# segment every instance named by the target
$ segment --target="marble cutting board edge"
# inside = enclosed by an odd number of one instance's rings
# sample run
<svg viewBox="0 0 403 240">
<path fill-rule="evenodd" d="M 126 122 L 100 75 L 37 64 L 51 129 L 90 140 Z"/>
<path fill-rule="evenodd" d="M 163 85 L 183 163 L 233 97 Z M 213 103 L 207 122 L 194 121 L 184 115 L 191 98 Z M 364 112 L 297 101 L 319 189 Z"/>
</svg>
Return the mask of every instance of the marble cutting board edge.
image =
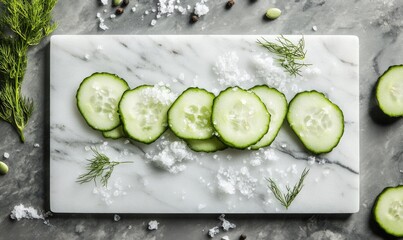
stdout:
<svg viewBox="0 0 403 240">
<path fill-rule="evenodd" d="M 235 54 L 238 73 L 244 77 L 248 75 L 253 76 L 259 71 L 254 64 L 265 59 L 265 52 L 257 46 L 256 41 L 262 35 L 201 35 L 193 36 L 171 35 L 140 36 L 122 35 L 97 36 L 93 35 L 58 35 L 51 38 L 50 67 L 50 166 L 49 190 L 50 210 L 55 213 L 244 213 L 356 213 L 359 209 L 359 48 L 358 38 L 354 36 L 304 36 L 307 50 L 306 61 L 319 68 L 320 72 L 298 82 L 287 83 L 285 94 L 289 100 L 295 95 L 295 91 L 315 89 L 323 92 L 342 109 L 345 116 L 345 132 L 339 144 L 331 153 L 319 156 L 310 156 L 300 145 L 285 124 L 269 149 L 273 159 L 262 161 L 257 167 L 250 163 L 256 158 L 251 151 L 226 150 L 215 154 L 198 154 L 196 160 L 183 162 L 187 169 L 177 174 L 168 173 L 155 167 L 144 158 L 144 152 L 155 151 L 159 142 L 150 145 L 138 144 L 125 144 L 124 140 L 106 140 L 98 133 L 87 126 L 75 107 L 75 93 L 82 79 L 96 72 L 113 72 L 127 80 L 131 87 L 163 81 L 170 84 L 173 91 L 179 93 L 190 86 L 199 86 L 211 91 L 225 89 L 217 80 L 217 71 L 212 70 L 220 57 Z M 94 145 L 100 147 L 109 156 L 122 160 L 133 160 L 133 164 L 116 168 L 110 180 L 111 189 L 103 189 L 91 183 L 81 185 L 76 182 L 77 176 L 84 171 L 86 159 L 92 156 L 87 147 Z M 272 176 L 282 184 L 294 184 L 305 167 L 311 168 L 304 187 L 288 211 L 281 206 L 266 187 L 265 177 Z M 222 194 L 216 185 L 219 167 L 237 175 L 246 166 L 253 183 L 252 197 L 237 190 L 234 194 Z M 270 81 L 261 75 L 253 82 L 241 82 L 241 86 L 247 88 Z M 168 131 L 164 137 L 177 141 Z M 289 35 L 290 40 L 298 40 L 301 36 Z M 264 37 L 270 40 L 277 36 L 269 35 Z"/>
</svg>

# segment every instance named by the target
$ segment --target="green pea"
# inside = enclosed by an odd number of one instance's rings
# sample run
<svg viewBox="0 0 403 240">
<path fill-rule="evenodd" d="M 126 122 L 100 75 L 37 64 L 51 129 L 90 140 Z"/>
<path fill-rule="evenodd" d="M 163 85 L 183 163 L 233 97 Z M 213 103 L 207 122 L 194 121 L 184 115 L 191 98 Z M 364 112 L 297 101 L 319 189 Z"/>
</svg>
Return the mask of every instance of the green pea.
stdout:
<svg viewBox="0 0 403 240">
<path fill-rule="evenodd" d="M 3 175 L 7 174 L 9 169 L 8 167 L 4 162 L 0 161 L 0 174 Z"/>
<path fill-rule="evenodd" d="M 276 18 L 280 17 L 281 13 L 282 13 L 280 9 L 276 8 L 269 8 L 266 13 L 266 17 L 271 20 L 278 19 Z"/>
<path fill-rule="evenodd" d="M 115 6 L 119 6 L 122 2 L 124 0 L 113 0 L 113 1 L 112 5 Z"/>
</svg>

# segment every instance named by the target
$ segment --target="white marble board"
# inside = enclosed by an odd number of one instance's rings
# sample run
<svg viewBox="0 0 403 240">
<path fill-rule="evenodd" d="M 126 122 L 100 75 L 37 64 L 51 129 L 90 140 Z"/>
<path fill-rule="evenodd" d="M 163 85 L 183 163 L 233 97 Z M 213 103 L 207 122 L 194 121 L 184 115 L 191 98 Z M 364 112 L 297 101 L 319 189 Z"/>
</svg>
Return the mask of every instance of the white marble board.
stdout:
<svg viewBox="0 0 403 240">
<path fill-rule="evenodd" d="M 50 210 L 56 213 L 353 213 L 359 211 L 359 47 L 358 38 L 354 36 L 304 36 L 307 54 L 305 62 L 312 64 L 301 72 L 304 77 L 289 77 L 278 67 L 271 64 L 273 56 L 255 42 L 263 36 L 64 36 L 59 35 L 51 38 L 50 69 Z M 345 132 L 338 146 L 330 153 L 315 157 L 306 151 L 285 122 L 277 137 L 270 147 L 257 151 L 227 149 L 221 152 L 206 154 L 195 153 L 188 149 L 178 149 L 187 157 L 169 169 L 161 169 L 157 163 L 147 159 L 146 155 L 157 155 L 161 149 L 169 150 L 169 146 L 182 146 L 181 142 L 167 130 L 163 138 L 152 144 L 129 143 L 125 139 L 117 140 L 104 139 L 101 134 L 88 127 L 76 108 L 75 97 L 76 91 L 82 79 L 96 72 L 112 72 L 126 79 L 131 88 L 144 84 L 168 83 L 172 91 L 178 94 L 188 87 L 197 86 L 215 92 L 227 88 L 226 83 L 236 80 L 241 87 L 248 88 L 255 85 L 268 84 L 283 91 L 289 100 L 299 91 L 315 89 L 323 92 L 342 109 L 345 117 Z M 90 146 L 95 146 L 116 161 L 133 161 L 133 164 L 117 165 L 107 187 L 95 186 L 93 182 L 80 185 L 76 180 L 85 170 L 86 159 L 91 158 Z M 305 181 L 305 186 L 288 210 L 281 206 L 267 187 L 266 177 L 273 177 L 284 188 L 285 184 L 294 185 L 304 168 L 309 168 L 310 172 Z M 296 42 L 302 36 L 286 36 Z M 267 40 L 274 40 L 275 36 L 264 36 Z M 183 171 L 171 173 L 178 169 Z"/>
</svg>

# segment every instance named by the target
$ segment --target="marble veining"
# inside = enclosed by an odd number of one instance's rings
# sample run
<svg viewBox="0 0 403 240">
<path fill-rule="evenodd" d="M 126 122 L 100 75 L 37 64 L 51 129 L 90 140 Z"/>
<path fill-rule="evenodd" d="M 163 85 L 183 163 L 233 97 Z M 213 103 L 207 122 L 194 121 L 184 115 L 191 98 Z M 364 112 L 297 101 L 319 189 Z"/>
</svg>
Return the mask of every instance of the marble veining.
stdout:
<svg viewBox="0 0 403 240">
<path fill-rule="evenodd" d="M 267 79 L 258 75 L 253 63 L 255 58 L 267 54 L 255 41 L 261 36 L 151 36 L 64 36 L 53 36 L 51 41 L 50 104 L 50 204 L 52 211 L 63 213 L 276 213 L 353 213 L 359 210 L 359 123 L 358 38 L 351 36 L 305 36 L 307 53 L 306 62 L 319 69 L 319 73 L 287 82 L 284 92 L 289 100 L 299 91 L 314 89 L 323 92 L 343 110 L 345 118 L 345 133 L 338 146 L 329 154 L 312 156 L 305 151 L 288 126 L 284 124 L 278 136 L 271 146 L 267 149 L 275 160 L 263 160 L 258 166 L 251 164 L 256 157 L 253 151 L 226 150 L 221 152 L 208 154 L 192 153 L 195 157 L 181 162 L 187 169 L 175 175 L 159 168 L 145 158 L 145 154 L 155 151 L 162 141 L 179 141 L 169 131 L 164 134 L 165 139 L 149 145 L 138 143 L 128 143 L 123 140 L 108 140 L 86 125 L 76 108 L 75 93 L 82 79 L 94 72 L 109 72 L 117 74 L 128 81 L 131 87 L 147 84 L 168 83 L 174 93 L 179 94 L 189 86 L 198 86 L 214 92 L 227 88 L 218 83 L 216 73 L 212 70 L 217 58 L 233 51 L 239 58 L 238 67 L 249 74 L 252 80 L 239 84 L 245 88 L 267 83 Z M 121 161 L 132 161 L 134 163 L 116 167 L 110 181 L 111 189 L 105 189 L 105 194 L 92 183 L 80 185 L 75 180 L 84 170 L 85 160 L 91 156 L 88 146 L 97 146 L 108 155 Z M 281 185 L 294 184 L 305 167 L 311 168 L 304 188 L 289 210 L 285 210 L 268 190 L 265 177 L 274 177 Z M 253 183 L 253 197 L 249 198 L 237 191 L 234 195 L 218 191 L 217 180 L 220 169 L 238 172 L 246 166 Z M 294 41 L 298 40 L 301 36 L 287 36 Z M 267 40 L 276 36 L 265 36 Z"/>
</svg>

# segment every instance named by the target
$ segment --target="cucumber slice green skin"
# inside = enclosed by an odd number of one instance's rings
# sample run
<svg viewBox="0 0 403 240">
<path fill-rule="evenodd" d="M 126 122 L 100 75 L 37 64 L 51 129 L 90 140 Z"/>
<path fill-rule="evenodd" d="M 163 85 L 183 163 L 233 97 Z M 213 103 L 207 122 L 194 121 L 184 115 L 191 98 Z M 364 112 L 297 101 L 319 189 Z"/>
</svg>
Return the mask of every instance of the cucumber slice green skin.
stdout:
<svg viewBox="0 0 403 240">
<path fill-rule="evenodd" d="M 223 150 L 227 148 L 227 146 L 216 137 L 215 136 L 211 138 L 204 140 L 186 140 L 188 147 L 194 151 L 199 152 L 205 152 L 209 153 L 218 151 Z"/>
<path fill-rule="evenodd" d="M 212 118 L 213 125 L 221 140 L 226 144 L 234 148 L 240 149 L 244 149 L 258 142 L 268 131 L 270 122 L 270 116 L 264 104 L 257 95 L 250 91 L 245 90 L 238 87 L 230 87 L 223 91 L 215 98 L 213 103 Z"/>
<path fill-rule="evenodd" d="M 168 111 L 168 119 L 169 127 L 176 136 L 183 139 L 199 139 L 197 140 L 209 139 L 213 136 L 214 130 L 211 121 L 211 114 L 213 102 L 215 95 L 204 89 L 198 88 L 188 88 L 177 98 Z"/>
<path fill-rule="evenodd" d="M 76 103 L 79 111 L 88 125 L 95 130 L 104 131 L 108 131 L 113 129 L 120 125 L 119 114 L 117 110 L 117 107 L 122 95 L 130 87 L 125 80 L 114 74 L 103 72 L 96 72 L 82 81 L 76 93 Z M 93 86 L 97 85 L 98 90 Z M 93 105 L 97 103 L 97 107 Z"/>
<path fill-rule="evenodd" d="M 288 106 L 287 100 L 284 94 L 277 90 L 278 89 L 271 88 L 266 85 L 260 85 L 249 89 L 253 92 L 262 100 L 271 116 L 269 129 L 266 135 L 256 144 L 251 146 L 251 149 L 256 150 L 271 145 L 271 144 L 277 136 L 287 114 Z"/>
<path fill-rule="evenodd" d="M 156 87 L 149 85 L 142 85 L 131 90 L 127 90 L 123 95 L 119 104 L 120 118 L 123 126 L 123 130 L 126 136 L 141 143 L 149 144 L 157 140 L 168 128 L 167 116 L 167 112 L 171 104 L 169 105 L 158 104 L 158 105 L 147 103 L 147 97 L 142 96 L 142 92 L 148 90 L 146 89 Z M 151 116 L 144 116 L 142 111 L 149 111 L 149 110 L 153 111 Z M 153 123 L 148 122 L 147 117 L 153 119 Z M 150 101 L 155 98 L 150 96 Z M 164 87 L 165 90 L 170 90 Z"/>
<path fill-rule="evenodd" d="M 330 101 L 323 93 L 313 90 L 311 91 L 306 91 L 298 93 L 290 102 L 287 114 L 287 121 L 294 132 L 308 150 L 314 154 L 319 154 L 331 152 L 338 144 L 344 132 L 344 116 L 342 110 L 335 104 Z M 321 121 L 319 128 L 328 128 L 326 129 L 311 128 L 312 124 L 318 126 L 317 119 L 314 119 L 319 116 Z M 306 115 L 308 110 L 306 106 L 310 106 L 309 111 L 316 110 L 313 115 Z M 328 114 L 322 110 L 327 107 Z M 326 130 L 333 131 L 328 134 L 325 133 Z M 306 121 L 312 123 L 308 127 Z M 325 116 L 327 117 L 326 122 L 323 122 Z M 313 120 L 305 120 L 308 118 Z M 305 102 L 302 105 L 301 102 Z M 320 105 L 320 109 L 316 109 L 319 107 Z"/>
<path fill-rule="evenodd" d="M 374 204 L 373 211 L 374 218 L 378 225 L 387 233 L 393 236 L 398 237 L 403 237 L 403 185 L 393 187 L 388 187 L 383 190 L 378 196 Z"/>
<path fill-rule="evenodd" d="M 125 137 L 124 130 L 123 132 L 123 128 L 120 124 L 118 127 L 112 130 L 108 131 L 102 132 L 102 134 L 104 138 L 117 139 L 124 137 Z"/>
<path fill-rule="evenodd" d="M 377 82 L 376 91 L 376 98 L 379 106 L 382 111 L 387 115 L 391 117 L 403 117 L 403 65 L 395 65 L 389 67 L 379 78 Z"/>
</svg>

